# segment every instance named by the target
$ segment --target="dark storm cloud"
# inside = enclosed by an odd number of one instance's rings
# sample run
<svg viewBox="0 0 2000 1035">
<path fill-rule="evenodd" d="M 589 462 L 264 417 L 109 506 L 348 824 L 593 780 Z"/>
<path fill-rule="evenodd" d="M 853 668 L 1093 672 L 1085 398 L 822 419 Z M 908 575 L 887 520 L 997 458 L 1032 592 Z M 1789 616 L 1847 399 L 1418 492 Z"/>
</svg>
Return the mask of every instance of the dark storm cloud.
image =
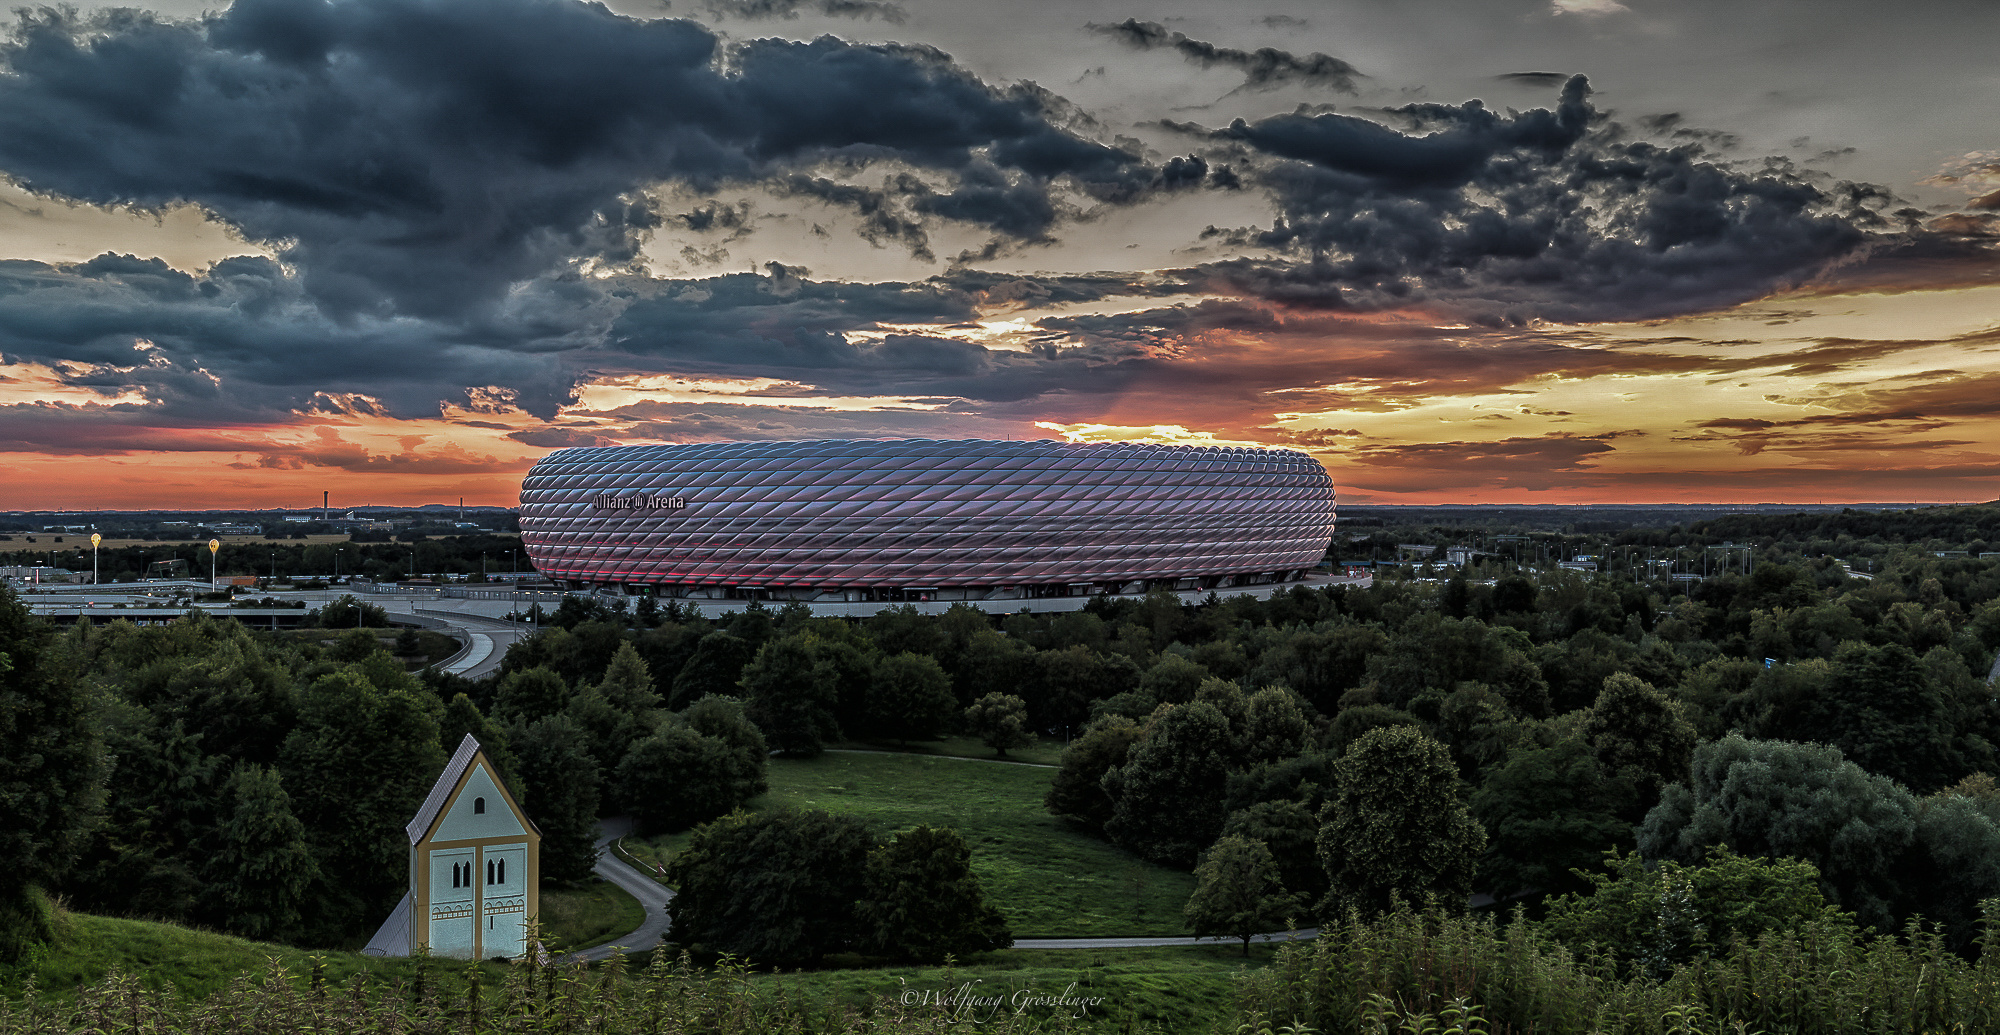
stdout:
<svg viewBox="0 0 2000 1035">
<path fill-rule="evenodd" d="M 872 19 L 879 18 L 899 25 L 907 19 L 907 12 L 899 4 L 874 0 L 704 0 L 703 9 L 712 15 L 750 20 L 775 19 L 795 20 L 802 10 L 832 17 Z"/>
<path fill-rule="evenodd" d="M 1572 73 L 1537 71 L 1505 73 L 1494 77 L 1501 81 L 1519 83 L 1523 85 L 1552 88 L 1560 87 L 1570 79 Z"/>
<path fill-rule="evenodd" d="M 52 363 L 60 381 L 110 397 L 135 392 L 149 400 L 155 419 L 188 413 L 206 421 L 266 421 L 326 405 L 323 397 L 359 392 L 376 397 L 398 416 L 435 415 L 443 397 L 467 401 L 465 386 L 501 385 L 526 409 L 547 415 L 571 396 L 573 381 L 557 357 L 575 342 L 587 305 L 529 294 L 513 301 L 504 335 L 485 323 L 458 327 L 409 319 L 331 318 L 304 291 L 298 279 L 267 258 L 239 257 L 219 262 L 200 275 L 187 274 L 154 260 L 107 254 L 84 263 L 56 265 L 20 260 L 0 262 L 0 359 Z"/>
<path fill-rule="evenodd" d="M 1048 436 L 1029 420 L 998 419 L 946 410 L 911 408 L 844 410 L 795 405 L 779 406 L 754 403 L 705 403 L 648 401 L 594 415 L 627 423 L 616 434 L 621 441 L 791 440 L 821 438 L 1035 438 Z"/>
<path fill-rule="evenodd" d="M 1749 169 L 1721 161 L 1694 143 L 1668 148 L 1634 139 L 1593 110 L 1581 76 L 1569 78 L 1556 108 L 1498 114 L 1475 100 L 1461 105 L 1416 104 L 1384 112 L 1403 129 L 1340 113 L 1297 114 L 1233 123 L 1210 139 L 1266 155 L 1254 179 L 1278 198 L 1282 215 L 1270 228 L 1237 233 L 1244 244 L 1276 250 L 1287 258 L 1227 260 L 1185 272 L 1190 281 L 1301 305 L 1363 310 L 1431 301 L 1485 324 L 1508 324 L 1530 319 L 1605 320 L 1661 316 L 1743 301 L 1800 282 L 1906 228 L 1881 213 L 1894 201 L 1877 187 L 1834 182 L 1775 163 Z"/>
<path fill-rule="evenodd" d="M 203 23 L 174 23 L 127 11 L 90 18 L 45 10 L 27 16 L 0 54 L 0 169 L 33 190 L 96 204 L 149 208 L 192 201 L 259 241 L 270 243 L 303 272 L 306 291 L 331 310 L 455 317 L 584 257 L 610 268 L 634 261 L 645 235 L 662 221 L 639 191 L 664 180 L 700 189 L 770 180 L 821 162 L 893 162 L 939 181 L 919 209 L 928 216 L 972 223 L 1004 236 L 1043 238 L 1062 213 L 1050 195 L 1058 180 L 1110 199 L 1152 183 L 1157 173 L 1132 155 L 1059 129 L 1043 110 L 1050 98 L 1032 86 L 992 89 L 930 48 L 764 39 L 729 48 L 694 22 L 620 18 L 597 5 L 541 0 L 243 0 Z"/>
<path fill-rule="evenodd" d="M 1130 19 L 1116 24 L 1091 24 L 1086 28 L 1139 50 L 1170 49 L 1206 69 L 1221 66 L 1244 73 L 1244 89 L 1266 90 L 1289 85 L 1312 86 L 1353 93 L 1356 79 L 1365 77 L 1352 64 L 1319 52 L 1301 56 L 1269 47 L 1249 51 L 1219 46 L 1167 29 L 1158 23 Z"/>
<path fill-rule="evenodd" d="M 1099 392 L 1118 390 L 1151 361 L 1143 349 L 1118 343 L 1097 342 L 1025 352 L 995 349 L 946 337 L 918 334 L 856 335 L 881 323 L 948 323 L 972 318 L 975 298 L 969 291 L 935 285 L 861 285 L 808 280 L 789 268 L 772 267 L 769 276 L 731 275 L 693 282 L 685 290 L 659 293 L 631 304 L 612 326 L 603 345 L 589 356 L 603 371 L 660 369 L 738 377 L 781 377 L 811 383 L 807 394 L 871 394 L 953 397 L 990 401 L 1021 400 L 1057 390 Z"/>
</svg>

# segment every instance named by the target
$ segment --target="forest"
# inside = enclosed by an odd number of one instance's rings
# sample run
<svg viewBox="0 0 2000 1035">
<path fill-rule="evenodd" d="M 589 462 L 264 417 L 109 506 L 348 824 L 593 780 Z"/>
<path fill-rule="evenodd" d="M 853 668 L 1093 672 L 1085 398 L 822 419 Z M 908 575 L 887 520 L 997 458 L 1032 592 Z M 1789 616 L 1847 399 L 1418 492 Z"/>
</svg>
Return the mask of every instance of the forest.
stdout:
<svg viewBox="0 0 2000 1035">
<path fill-rule="evenodd" d="M 656 831 L 696 829 L 694 846 L 723 852 L 761 789 L 766 756 L 808 756 L 837 741 L 893 746 L 969 732 L 999 754 L 1034 740 L 1065 744 L 1045 808 L 1132 855 L 1198 874 L 1189 928 L 1230 937 L 1293 923 L 1392 923 L 1411 908 L 1512 924 L 1629 979 L 1664 981 L 1760 941 L 1831 930 L 1850 940 L 1978 957 L 1983 901 L 2000 896 L 2000 706 L 1987 675 L 2000 648 L 2000 563 L 1958 543 L 1887 542 L 1874 513 L 1794 522 L 1758 516 L 1725 531 L 1754 543 L 1755 563 L 1692 583 L 1478 561 L 1467 569 L 1385 565 L 1375 582 L 1184 604 L 1169 595 L 1092 602 L 1080 612 L 989 616 L 964 606 L 933 617 L 904 606 L 856 621 L 758 605 L 715 619 L 646 598 L 613 606 L 574 596 L 481 682 L 414 670 L 368 629 L 316 643 L 193 614 L 167 627 L 44 627 L 11 599 L 0 601 L 10 811 L 31 821 L 0 834 L 8 940 L 17 953 L 36 937 L 33 884 L 88 912 L 175 920 L 300 946 L 352 946 L 365 939 L 403 887 L 401 829 L 458 737 L 473 732 L 515 782 L 544 835 L 545 871 L 559 880 L 586 872 L 595 818 L 630 811 Z M 770 958 L 808 961 L 867 941 L 850 911 L 851 934 L 765 947 Z M 683 944 L 725 950 L 739 916 L 675 930 Z M 847 830 L 850 879 L 884 843 Z M 1664 548 L 1688 531 L 1625 530 L 1627 546 Z M 1264 986 L 1259 995 L 1297 1011 L 1296 992 Z M 693 883 L 705 876 L 693 860 L 674 872 Z"/>
</svg>

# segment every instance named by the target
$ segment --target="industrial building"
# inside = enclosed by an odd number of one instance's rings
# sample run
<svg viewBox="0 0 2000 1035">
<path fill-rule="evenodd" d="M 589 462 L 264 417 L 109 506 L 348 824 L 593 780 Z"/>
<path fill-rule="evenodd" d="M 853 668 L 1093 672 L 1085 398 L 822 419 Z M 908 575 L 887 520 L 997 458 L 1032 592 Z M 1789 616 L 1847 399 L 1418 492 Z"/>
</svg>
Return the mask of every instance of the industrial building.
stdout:
<svg viewBox="0 0 2000 1035">
<path fill-rule="evenodd" d="M 1324 468 L 1308 455 L 1290 450 L 1043 441 L 825 440 L 599 447 L 560 450 L 535 463 L 523 482 L 520 517 L 524 547 L 540 572 L 572 589 L 610 589 L 700 600 L 750 599 L 859 602 L 1021 600 L 1167 589 L 1196 591 L 1300 579 L 1322 561 L 1335 523 L 1335 490 Z"/>
</svg>

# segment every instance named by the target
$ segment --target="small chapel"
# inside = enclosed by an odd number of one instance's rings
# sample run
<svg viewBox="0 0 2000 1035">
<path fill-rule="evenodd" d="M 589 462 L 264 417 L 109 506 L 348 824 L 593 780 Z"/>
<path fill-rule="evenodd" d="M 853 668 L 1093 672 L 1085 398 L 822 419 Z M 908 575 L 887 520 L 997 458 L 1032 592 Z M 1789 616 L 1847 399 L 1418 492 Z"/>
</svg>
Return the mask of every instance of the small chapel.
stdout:
<svg viewBox="0 0 2000 1035">
<path fill-rule="evenodd" d="M 432 955 L 480 959 L 522 955 L 527 918 L 539 914 L 539 833 L 501 780 L 471 734 L 465 736 L 406 831 L 410 843 L 408 892 L 363 951 L 377 956 L 408 956 L 427 944 Z"/>
</svg>

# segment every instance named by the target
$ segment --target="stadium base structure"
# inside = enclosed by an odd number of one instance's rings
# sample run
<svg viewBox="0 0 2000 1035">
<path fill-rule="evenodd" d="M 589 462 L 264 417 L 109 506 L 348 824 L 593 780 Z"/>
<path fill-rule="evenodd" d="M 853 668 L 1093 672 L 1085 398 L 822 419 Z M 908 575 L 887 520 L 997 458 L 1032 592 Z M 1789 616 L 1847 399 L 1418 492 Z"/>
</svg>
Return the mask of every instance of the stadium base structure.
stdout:
<svg viewBox="0 0 2000 1035">
<path fill-rule="evenodd" d="M 834 440 L 581 448 L 557 451 L 535 464 L 523 482 L 520 520 L 525 548 L 539 571 L 566 587 L 691 600 L 875 604 L 1049 600 L 1164 590 L 1201 592 L 1297 581 L 1322 561 L 1335 524 L 1335 496 L 1331 479 L 1312 457 L 1289 450 L 1040 441 Z"/>
</svg>

